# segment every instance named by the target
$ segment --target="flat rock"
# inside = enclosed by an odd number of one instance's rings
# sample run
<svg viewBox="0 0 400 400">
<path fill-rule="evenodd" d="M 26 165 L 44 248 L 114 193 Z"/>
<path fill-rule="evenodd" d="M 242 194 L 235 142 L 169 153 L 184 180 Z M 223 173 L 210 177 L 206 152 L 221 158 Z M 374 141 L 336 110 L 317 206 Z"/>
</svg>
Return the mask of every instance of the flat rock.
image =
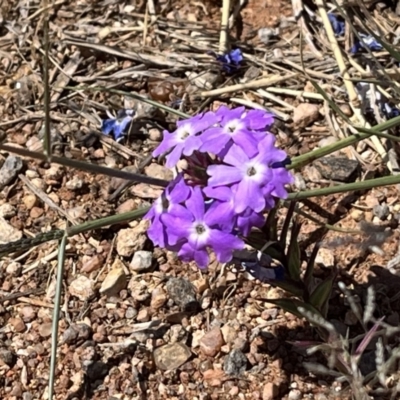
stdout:
<svg viewBox="0 0 400 400">
<path fill-rule="evenodd" d="M 306 103 L 302 103 L 295 108 L 293 115 L 293 122 L 296 128 L 304 128 L 308 126 L 314 122 L 319 118 L 319 106 L 315 104 Z"/>
<path fill-rule="evenodd" d="M 102 294 L 106 294 L 109 296 L 113 295 L 117 295 L 119 292 L 127 287 L 127 277 L 124 270 L 122 262 L 118 259 L 116 259 L 111 269 L 104 280 L 99 291 Z"/>
<path fill-rule="evenodd" d="M 158 368 L 162 370 L 174 370 L 178 368 L 186 362 L 190 358 L 192 354 L 189 348 L 185 344 L 178 342 L 166 345 L 155 349 L 153 355 L 155 363 Z"/>
<path fill-rule="evenodd" d="M 21 158 L 17 156 L 9 155 L 6 159 L 0 170 L 0 191 L 11 182 L 16 177 L 23 166 L 23 163 Z"/>
<path fill-rule="evenodd" d="M 158 187 L 150 185 L 144 183 L 140 183 L 135 185 L 130 189 L 130 195 L 131 193 L 134 197 L 135 196 L 146 199 L 156 199 L 160 197 L 163 192 L 163 190 Z"/>
<path fill-rule="evenodd" d="M 325 179 L 342 182 L 350 182 L 354 181 L 357 176 L 357 172 L 359 167 L 359 162 L 355 160 L 351 160 L 345 157 L 324 157 L 314 161 L 313 165 L 318 169 L 318 170 Z"/>
<path fill-rule="evenodd" d="M 122 229 L 118 232 L 116 240 L 116 249 L 118 254 L 123 257 L 131 257 L 133 254 L 135 252 L 142 249 L 146 240 L 147 240 L 146 233 L 148 225 L 148 221 L 142 220 L 136 227 L 132 228 Z"/>
<path fill-rule="evenodd" d="M 87 300 L 94 295 L 93 282 L 92 280 L 87 277 L 83 275 L 80 275 L 70 283 L 68 290 L 71 295 L 76 297 L 82 301 L 86 301 Z"/>
<path fill-rule="evenodd" d="M 200 343 L 200 349 L 204 355 L 208 356 L 213 357 L 219 352 L 224 344 L 223 337 L 220 328 L 214 328 L 209 331 L 201 338 Z"/>
<path fill-rule="evenodd" d="M 173 178 L 173 174 L 171 170 L 157 163 L 152 163 L 144 169 L 145 174 L 151 177 L 171 181 Z"/>
<path fill-rule="evenodd" d="M 180 307 L 182 311 L 193 312 L 199 309 L 200 305 L 196 298 L 196 293 L 195 289 L 191 283 L 187 280 L 183 278 L 172 278 L 167 281 L 166 287 L 169 297 Z"/>
<path fill-rule="evenodd" d="M 5 244 L 16 241 L 22 238 L 22 232 L 9 224 L 6 221 L 3 217 L 0 217 L 0 244 Z"/>
</svg>

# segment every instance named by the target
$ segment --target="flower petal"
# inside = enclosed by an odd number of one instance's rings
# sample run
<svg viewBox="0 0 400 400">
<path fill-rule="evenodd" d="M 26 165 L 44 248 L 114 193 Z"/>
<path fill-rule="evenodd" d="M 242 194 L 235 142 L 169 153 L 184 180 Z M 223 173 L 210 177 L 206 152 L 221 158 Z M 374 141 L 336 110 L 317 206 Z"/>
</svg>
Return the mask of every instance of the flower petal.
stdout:
<svg viewBox="0 0 400 400">
<path fill-rule="evenodd" d="M 187 210 L 191 212 L 194 217 L 195 222 L 196 221 L 202 221 L 204 217 L 205 207 L 205 200 L 202 192 L 200 188 L 198 187 L 194 187 L 191 192 L 191 194 L 185 204 L 186 204 Z"/>
<path fill-rule="evenodd" d="M 189 243 L 185 243 L 182 247 L 178 253 L 179 257 L 184 261 L 189 261 L 187 262 L 194 260 L 199 267 L 201 268 L 205 268 L 207 267 L 209 262 L 209 258 L 208 253 L 206 249 L 200 249 L 202 250 L 194 249 Z"/>
<path fill-rule="evenodd" d="M 255 211 L 255 212 L 259 212 L 263 210 L 265 206 L 265 201 L 260 187 L 254 180 L 250 179 L 243 179 L 237 186 L 235 193 L 235 213 L 241 213 L 248 207 Z"/>
<path fill-rule="evenodd" d="M 207 173 L 210 177 L 208 181 L 208 186 L 218 186 L 227 185 L 238 182 L 243 178 L 243 174 L 240 170 L 235 167 L 231 166 L 219 165 L 212 165 L 207 168 Z"/>
<path fill-rule="evenodd" d="M 231 234 L 226 233 L 216 229 L 212 229 L 210 232 L 209 243 L 210 246 L 214 251 L 217 257 L 218 261 L 223 262 L 227 262 L 231 261 L 233 254 L 233 250 L 240 250 L 244 248 L 244 241 Z"/>
</svg>

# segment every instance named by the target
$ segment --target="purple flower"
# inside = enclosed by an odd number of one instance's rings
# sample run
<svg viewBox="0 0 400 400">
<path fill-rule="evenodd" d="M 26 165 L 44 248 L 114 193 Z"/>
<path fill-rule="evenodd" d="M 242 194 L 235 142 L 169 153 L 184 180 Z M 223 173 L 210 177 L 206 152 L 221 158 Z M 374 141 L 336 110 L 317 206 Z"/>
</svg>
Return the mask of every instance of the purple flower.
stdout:
<svg viewBox="0 0 400 400">
<path fill-rule="evenodd" d="M 266 121 L 265 112 L 257 113 L 252 113 L 249 118 L 245 113 L 245 108 L 241 107 L 231 110 L 223 105 L 217 110 L 216 115 L 220 121 L 220 126 L 208 128 L 202 135 L 203 144 L 200 149 L 203 152 L 209 152 L 223 157 L 233 143 L 241 147 L 249 157 L 254 156 L 257 152 L 257 145 L 261 138 L 259 132 L 251 132 L 252 126 L 260 127 L 265 126 L 271 120 Z M 264 132 L 261 136 L 265 136 Z"/>
<path fill-rule="evenodd" d="M 191 195 L 185 203 L 186 207 L 186 211 L 185 215 L 177 216 L 169 214 L 163 214 L 161 218 L 168 230 L 168 235 L 173 235 L 177 240 L 176 244 L 181 246 L 178 255 L 185 261 L 195 260 L 199 267 L 203 268 L 207 266 L 209 261 L 208 248 L 211 248 L 215 253 L 219 262 L 229 262 L 232 258 L 233 250 L 239 250 L 244 248 L 244 242 L 229 232 L 225 232 L 220 229 L 221 219 L 206 210 L 204 197 L 200 188 L 196 187 L 191 190 Z"/>
<path fill-rule="evenodd" d="M 163 131 L 163 139 L 159 146 L 154 150 L 153 154 L 154 158 L 166 152 L 171 151 L 166 158 L 166 166 L 170 168 L 174 167 L 181 158 L 183 153 L 186 157 L 192 155 L 193 151 L 199 149 L 202 144 L 202 140 L 199 134 L 205 129 L 215 124 L 217 120 L 214 114 L 210 112 L 190 118 L 186 120 L 177 122 L 177 128 L 174 132 L 170 133 L 167 131 Z"/>
<path fill-rule="evenodd" d="M 262 110 L 249 110 L 243 118 L 245 122 L 248 129 L 255 130 L 267 130 L 273 125 L 275 117 L 272 113 Z"/>
<path fill-rule="evenodd" d="M 246 236 L 249 234 L 252 227 L 262 227 L 265 221 L 265 219 L 262 214 L 256 213 L 249 208 L 238 215 L 235 211 L 235 203 L 234 201 L 235 197 L 233 192 L 228 186 L 215 187 L 217 188 L 205 187 L 203 190 L 207 197 L 215 199 L 211 205 L 208 214 L 216 219 L 220 219 L 223 223 L 222 228 L 225 230 L 237 230 L 241 235 Z"/>
<path fill-rule="evenodd" d="M 248 208 L 246 210 L 237 216 L 237 228 L 242 235 L 246 237 L 248 236 L 252 228 L 255 227 L 261 228 L 265 224 L 265 220 L 264 216 L 260 213 L 255 213 L 252 209 Z"/>
<path fill-rule="evenodd" d="M 118 111 L 117 118 L 112 118 L 103 120 L 101 128 L 103 134 L 109 135 L 112 131 L 114 139 L 118 142 L 122 140 L 125 135 L 127 128 L 131 122 L 135 113 L 134 110 L 124 110 L 126 109 Z"/>
<path fill-rule="evenodd" d="M 276 170 L 269 167 L 272 163 L 284 160 L 287 156 L 285 152 L 274 147 L 275 137 L 271 134 L 267 134 L 263 140 L 258 144 L 258 154 L 251 158 L 237 145 L 233 145 L 223 160 L 227 165 L 212 165 L 208 167 L 207 172 L 210 177 L 207 185 L 214 187 L 229 185 L 233 185 L 235 209 L 235 213 L 241 213 L 248 207 L 256 212 L 262 211 L 267 205 L 262 189 L 267 185 L 273 181 Z"/>
<path fill-rule="evenodd" d="M 190 187 L 186 185 L 182 175 L 178 175 L 176 179 L 167 187 L 161 197 L 156 200 L 151 208 L 144 218 L 151 220 L 151 225 L 147 232 L 149 237 L 156 246 L 165 247 L 172 246 L 177 243 L 177 238 L 167 231 L 166 228 L 161 220 L 161 216 L 165 213 L 178 216 L 185 215 L 185 210 L 182 204 L 190 196 Z"/>
</svg>

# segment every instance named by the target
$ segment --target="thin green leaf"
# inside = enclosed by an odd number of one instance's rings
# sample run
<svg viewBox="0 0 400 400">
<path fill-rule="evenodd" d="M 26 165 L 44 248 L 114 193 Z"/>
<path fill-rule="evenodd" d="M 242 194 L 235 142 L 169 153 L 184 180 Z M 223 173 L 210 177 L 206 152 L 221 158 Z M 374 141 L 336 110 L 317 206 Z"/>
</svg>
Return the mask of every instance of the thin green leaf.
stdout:
<svg viewBox="0 0 400 400">
<path fill-rule="evenodd" d="M 298 281 L 300 280 L 301 264 L 301 258 L 300 249 L 298 243 L 298 235 L 300 231 L 301 224 L 297 223 L 294 223 L 292 229 L 290 242 L 286 258 L 286 263 L 285 267 L 289 277 L 293 280 Z"/>
<path fill-rule="evenodd" d="M 52 156 L 52 162 L 54 163 L 82 170 L 120 178 L 132 181 L 134 181 L 162 187 L 168 186 L 169 182 L 161 179 L 151 177 L 141 174 L 125 171 L 115 169 L 85 162 L 64 157 Z M 18 148 L 0 143 L 0 149 L 23 156 L 46 161 L 47 157 L 43 154 L 38 152 L 33 152 L 22 148 Z"/>
<path fill-rule="evenodd" d="M 57 356 L 59 319 L 61 306 L 61 300 L 63 277 L 64 272 L 65 254 L 65 250 L 67 241 L 67 237 L 65 234 L 61 241 L 58 252 L 57 280 L 56 281 L 56 292 L 54 300 L 54 305 L 52 325 L 51 350 L 50 366 L 49 385 L 49 400 L 53 399 L 56 370 Z"/>
<path fill-rule="evenodd" d="M 287 234 L 289 229 L 290 223 L 292 219 L 294 211 L 295 211 L 296 203 L 295 201 L 291 202 L 290 202 L 282 229 L 279 240 L 282 247 L 284 250 L 286 247 L 286 242 Z"/>
<path fill-rule="evenodd" d="M 319 316 L 321 316 L 320 312 L 310 305 L 299 300 L 295 299 L 287 299 L 284 298 L 280 299 L 260 299 L 260 300 L 273 304 L 294 315 L 300 318 L 305 318 L 298 310 L 299 307 L 302 307 L 308 311 Z"/>
<path fill-rule="evenodd" d="M 316 243 L 314 247 L 311 255 L 308 261 L 306 269 L 303 280 L 304 282 L 305 287 L 307 291 L 307 296 L 306 300 L 308 300 L 309 296 L 310 295 L 313 283 L 313 279 L 314 263 L 320 247 L 320 242 Z"/>
<path fill-rule="evenodd" d="M 367 190 L 373 188 L 383 186 L 395 185 L 400 183 L 400 175 L 395 175 L 391 176 L 383 177 L 358 182 L 340 185 L 317 189 L 305 191 L 301 191 L 296 193 L 290 193 L 288 196 L 288 200 L 300 200 L 308 198 L 315 197 L 324 196 L 332 194 L 347 192 L 363 190 Z"/>
<path fill-rule="evenodd" d="M 332 290 L 333 284 L 337 273 L 333 273 L 333 274 L 320 283 L 314 290 L 309 299 L 309 303 L 314 307 L 319 310 L 321 314 L 325 317 L 325 313 L 323 312 L 326 307 L 325 306 L 329 301 Z"/>
<path fill-rule="evenodd" d="M 273 241 L 275 242 L 278 241 L 278 233 L 277 225 L 278 219 L 276 215 L 277 215 L 277 207 L 275 207 L 269 211 L 267 217 L 266 221 L 262 229 L 262 231 L 266 236 L 266 240 Z"/>
<path fill-rule="evenodd" d="M 360 132 L 360 133 L 349 136 L 334 143 L 323 147 L 323 148 L 314 150 L 299 156 L 293 158 L 291 164 L 286 167 L 290 170 L 299 168 L 316 160 L 317 159 L 352 145 L 373 135 L 385 137 L 389 137 L 393 140 L 398 141 L 398 138 L 392 136 L 384 133 L 384 132 L 400 125 L 400 116 L 391 119 L 368 129 L 363 127 L 354 126 L 355 129 Z"/>
<path fill-rule="evenodd" d="M 75 87 L 67 86 L 64 88 L 74 91 L 85 91 L 83 90 L 92 91 L 107 92 L 113 94 L 134 98 L 134 99 L 148 104 L 158 108 L 164 111 L 182 118 L 186 119 L 192 117 L 187 114 L 175 109 L 163 104 L 157 102 L 135 93 L 123 91 L 121 90 L 103 87 L 94 87 L 83 85 Z"/>
<path fill-rule="evenodd" d="M 0 258 L 14 252 L 28 249 L 46 242 L 48 241 L 61 239 L 64 235 L 71 236 L 91 230 L 113 225 L 134 220 L 143 217 L 149 211 L 150 207 L 143 207 L 143 208 L 136 210 L 111 216 L 91 221 L 88 221 L 82 224 L 68 228 L 66 231 L 60 230 L 53 230 L 40 234 L 33 238 L 23 238 L 17 241 L 5 244 L 0 244 Z"/>
<path fill-rule="evenodd" d="M 331 109 L 332 109 L 345 121 L 350 124 L 351 124 L 350 120 L 336 104 L 335 102 L 331 100 L 330 96 L 323 90 L 315 80 L 311 79 L 310 80 L 311 82 L 314 87 L 317 91 L 328 103 Z"/>
<path fill-rule="evenodd" d="M 273 286 L 278 287 L 284 290 L 294 296 L 301 298 L 303 298 L 304 294 L 304 288 L 305 290 L 303 283 L 300 281 L 293 281 L 287 278 L 288 279 L 280 280 L 271 280 L 267 282 Z"/>
<path fill-rule="evenodd" d="M 44 111 L 45 115 L 44 126 L 44 148 L 48 163 L 51 162 L 52 154 L 52 149 L 50 123 L 50 94 L 49 73 L 50 69 L 49 64 L 49 17 L 48 10 L 46 7 L 45 10 L 43 24 L 44 43 L 43 70 L 44 94 Z M 47 2 L 45 0 L 45 5 Z"/>
</svg>

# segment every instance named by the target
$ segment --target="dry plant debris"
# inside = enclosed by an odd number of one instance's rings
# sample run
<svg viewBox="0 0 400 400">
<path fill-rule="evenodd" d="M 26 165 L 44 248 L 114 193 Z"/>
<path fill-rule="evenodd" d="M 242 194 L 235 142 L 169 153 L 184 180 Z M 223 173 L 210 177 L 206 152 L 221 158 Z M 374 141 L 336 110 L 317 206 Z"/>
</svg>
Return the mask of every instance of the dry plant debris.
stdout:
<svg viewBox="0 0 400 400">
<path fill-rule="evenodd" d="M 209 0 L 203 2 L 161 1 L 136 2 L 56 1 L 46 8 L 39 0 L 20 0 L 0 4 L 0 141 L 33 151 L 43 151 L 43 92 L 43 20 L 49 12 L 50 111 L 53 154 L 129 172 L 143 172 L 150 177 L 168 180 L 172 174 L 152 159 L 151 152 L 177 118 L 129 96 L 136 93 L 191 115 L 224 104 L 239 104 L 270 109 L 280 118 L 274 130 L 281 144 L 293 157 L 353 134 L 350 121 L 354 116 L 338 65 L 320 17 L 310 18 L 318 10 L 313 1 L 250 1 L 232 12 L 231 41 L 242 50 L 244 61 L 239 72 L 228 77 L 210 52 L 217 52 L 221 2 Z M 146 236 L 146 221 L 136 221 L 73 236 L 67 246 L 55 385 L 55 399 L 319 399 L 352 398 L 345 383 L 309 372 L 302 363 L 324 363 L 320 354 L 308 355 L 292 346 L 292 342 L 317 339 L 310 324 L 258 299 L 283 297 L 283 291 L 249 278 L 241 270 L 212 263 L 206 272 L 178 260 L 175 255 L 152 248 Z M 385 187 L 361 193 L 341 194 L 302 202 L 302 210 L 314 218 L 302 217 L 301 246 L 305 253 L 315 241 L 323 242 L 317 261 L 321 278 L 335 264 L 342 280 L 353 289 L 361 304 L 367 287 L 373 284 L 377 290 L 377 311 L 391 326 L 399 325 L 397 262 L 391 262 L 399 252 L 399 188 Z M 22 238 L 29 239 L 49 231 L 146 206 L 159 196 L 160 188 L 8 154 L 0 150 L 0 245 Z M 31 242 L 30 248 L 0 259 L 0 397 L 4 399 L 47 399 L 48 393 L 51 324 L 56 280 L 57 241 Z M 306 167 L 297 175 L 296 188 L 311 188 L 382 175 L 387 165 L 375 143 L 368 140 Z M 345 58 L 344 64 L 351 79 L 379 78 L 382 91 L 394 104 L 399 92 L 397 83 L 390 87 L 399 70 L 387 52 Z M 378 26 L 386 36 L 398 38 L 400 20 L 394 7 L 366 1 L 353 22 L 358 29 Z M 101 121 L 121 109 L 135 109 L 139 117 L 131 122 L 126 141 L 118 143 L 100 133 Z M 354 336 L 361 333 L 354 315 L 338 291 L 332 300 L 331 323 Z M 342 114 L 335 113 L 310 81 L 315 79 L 340 108 Z M 383 150 L 396 159 L 397 143 L 382 142 Z M 323 230 L 318 221 L 359 235 Z M 395 373 L 386 377 L 386 385 L 393 391 L 399 379 Z M 344 49 L 349 50 L 351 37 L 337 38 Z M 298 7 L 309 7 L 296 24 Z M 396 336 L 387 343 L 387 349 L 394 349 L 398 341 Z M 373 398 L 389 398 L 385 392 Z M 386 68 L 378 69 L 377 59 Z"/>
</svg>

